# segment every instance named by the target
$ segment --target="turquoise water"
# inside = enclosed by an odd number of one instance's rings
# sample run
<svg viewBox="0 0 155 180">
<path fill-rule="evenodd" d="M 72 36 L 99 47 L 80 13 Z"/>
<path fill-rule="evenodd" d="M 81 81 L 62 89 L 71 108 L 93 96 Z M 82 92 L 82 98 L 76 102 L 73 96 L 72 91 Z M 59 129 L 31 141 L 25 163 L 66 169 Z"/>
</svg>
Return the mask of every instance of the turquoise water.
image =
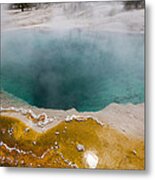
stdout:
<svg viewBox="0 0 155 180">
<path fill-rule="evenodd" d="M 144 36 L 136 34 L 106 33 L 85 32 L 78 30 L 62 32 L 53 32 L 34 30 L 22 30 L 18 31 L 2 32 L 1 76 L 1 85 L 4 90 L 24 100 L 33 105 L 40 107 L 58 109 L 66 109 L 75 108 L 79 111 L 97 111 L 102 109 L 109 104 L 113 102 L 120 103 L 128 103 L 130 102 L 135 104 L 144 102 Z"/>
</svg>

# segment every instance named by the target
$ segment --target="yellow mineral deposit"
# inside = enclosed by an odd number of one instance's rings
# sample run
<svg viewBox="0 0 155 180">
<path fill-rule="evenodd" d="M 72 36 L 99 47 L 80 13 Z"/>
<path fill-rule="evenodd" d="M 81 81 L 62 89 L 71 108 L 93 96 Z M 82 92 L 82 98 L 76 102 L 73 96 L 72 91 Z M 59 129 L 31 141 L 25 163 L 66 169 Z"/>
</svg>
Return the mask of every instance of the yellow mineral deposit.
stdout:
<svg viewBox="0 0 155 180">
<path fill-rule="evenodd" d="M 27 119 L 27 121 L 31 122 L 32 126 L 28 126 L 28 123 L 24 123 L 20 118 L 15 118 L 5 115 L 1 114 L 0 119 L 0 166 L 31 167 L 42 167 L 65 168 L 92 168 L 115 169 L 144 169 L 144 142 L 142 138 L 138 138 L 129 136 L 124 134 L 116 129 L 107 124 L 102 125 L 97 122 L 92 118 L 87 118 L 77 121 L 76 117 L 72 117 L 72 119 L 67 121 L 63 120 L 54 126 L 51 126 L 50 128 L 39 131 L 35 127 L 37 126 L 32 119 Z M 41 118 L 41 122 L 44 122 L 45 118 L 43 115 Z"/>
</svg>

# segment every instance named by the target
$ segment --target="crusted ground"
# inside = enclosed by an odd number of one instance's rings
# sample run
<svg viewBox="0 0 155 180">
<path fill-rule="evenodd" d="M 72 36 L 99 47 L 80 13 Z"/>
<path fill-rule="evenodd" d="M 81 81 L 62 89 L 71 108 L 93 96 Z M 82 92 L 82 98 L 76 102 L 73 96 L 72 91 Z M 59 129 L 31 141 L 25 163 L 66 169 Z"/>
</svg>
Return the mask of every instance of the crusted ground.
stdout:
<svg viewBox="0 0 155 180">
<path fill-rule="evenodd" d="M 0 166 L 34 167 L 77 168 L 89 168 L 93 167 L 91 163 L 91 157 L 89 162 L 86 155 L 93 154 L 97 159 L 95 168 L 112 169 L 144 169 L 144 143 L 143 139 L 134 138 L 126 135 L 111 127 L 107 124 L 101 125 L 94 120 L 90 118 L 83 121 L 77 121 L 76 119 L 68 122 L 64 121 L 60 122 L 59 124 L 44 132 L 40 133 L 34 130 L 27 126 L 23 122 L 18 119 L 0 115 Z M 81 149 L 77 147 L 82 147 Z"/>
</svg>

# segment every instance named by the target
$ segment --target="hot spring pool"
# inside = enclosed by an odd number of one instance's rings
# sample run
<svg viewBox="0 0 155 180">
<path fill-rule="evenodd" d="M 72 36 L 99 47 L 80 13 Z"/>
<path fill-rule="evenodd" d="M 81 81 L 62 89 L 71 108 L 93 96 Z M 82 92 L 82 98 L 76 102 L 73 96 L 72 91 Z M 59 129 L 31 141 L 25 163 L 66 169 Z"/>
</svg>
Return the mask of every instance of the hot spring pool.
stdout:
<svg viewBox="0 0 155 180">
<path fill-rule="evenodd" d="M 65 109 L 75 108 L 79 111 L 97 111 L 102 109 L 109 104 L 113 102 L 120 103 L 128 103 L 130 102 L 135 104 L 144 102 L 144 36 L 135 34 L 107 33 L 95 33 L 83 32 L 76 30 L 62 33 L 34 30 L 22 30 L 18 31 L 2 32 L 1 75 L 1 85 L 4 90 L 26 101 L 32 105 L 39 107 L 58 109 Z"/>
</svg>

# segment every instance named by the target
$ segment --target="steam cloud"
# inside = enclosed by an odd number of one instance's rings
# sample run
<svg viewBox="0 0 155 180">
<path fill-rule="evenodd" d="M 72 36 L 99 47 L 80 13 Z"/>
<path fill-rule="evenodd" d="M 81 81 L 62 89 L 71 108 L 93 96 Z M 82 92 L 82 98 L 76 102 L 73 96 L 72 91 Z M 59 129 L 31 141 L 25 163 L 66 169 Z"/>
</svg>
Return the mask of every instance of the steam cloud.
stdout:
<svg viewBox="0 0 155 180">
<path fill-rule="evenodd" d="M 142 35 L 137 36 L 121 34 L 107 33 L 102 34 L 87 32 L 79 30 L 69 31 L 62 31 L 60 34 L 55 32 L 43 32 L 35 30 L 18 30 L 20 31 L 3 32 L 2 45 L 2 87 L 7 91 L 27 101 L 31 104 L 41 107 L 59 109 L 66 109 L 75 108 L 80 111 L 94 111 L 99 110 L 112 102 L 123 103 L 129 102 L 138 103 L 143 101 L 143 89 L 144 83 L 143 70 L 143 40 Z"/>
</svg>

